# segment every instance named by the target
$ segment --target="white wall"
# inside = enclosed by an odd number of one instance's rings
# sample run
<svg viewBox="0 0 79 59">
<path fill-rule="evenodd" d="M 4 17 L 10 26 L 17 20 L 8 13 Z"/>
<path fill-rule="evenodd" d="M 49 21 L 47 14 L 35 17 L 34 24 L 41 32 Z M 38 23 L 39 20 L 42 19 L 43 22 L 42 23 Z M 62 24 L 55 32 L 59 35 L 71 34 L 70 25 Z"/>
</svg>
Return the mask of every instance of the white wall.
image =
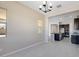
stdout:
<svg viewBox="0 0 79 59">
<path fill-rule="evenodd" d="M 48 17 L 54 16 L 58 15 L 70 12 L 73 11 L 71 12 L 79 10 L 78 6 L 79 8 L 79 1 L 56 1 L 53 3 L 55 6 L 53 6 L 53 10 L 45 15 Z M 56 5 L 57 5 L 60 4 L 63 6 L 59 8 L 56 8 Z"/>
<path fill-rule="evenodd" d="M 35 11 L 30 8 L 20 4 L 16 2 L 0 2 L 0 7 L 6 8 L 7 10 L 7 37 L 5 38 L 0 38 L 0 49 L 2 49 L 2 51 L 0 51 L 0 55 L 13 51 L 16 49 L 17 49 L 27 46 L 31 44 L 36 43 L 40 41 L 43 41 L 44 39 L 44 15 L 41 14 Z M 41 32 L 39 34 L 38 32 L 38 28 L 39 28 L 37 24 L 37 20 L 41 20 L 42 22 Z"/>
<path fill-rule="evenodd" d="M 70 24 L 70 35 L 73 33 L 74 29 L 74 18 L 78 17 L 76 16 L 79 15 L 79 11 L 75 11 L 73 12 L 67 13 L 55 16 L 52 16 L 48 18 L 48 23 L 49 27 L 48 25 L 49 30 L 48 28 L 49 33 L 48 31 L 48 36 L 50 36 L 50 24 L 59 24 L 59 20 L 60 22 L 61 20 L 62 24 Z"/>
</svg>

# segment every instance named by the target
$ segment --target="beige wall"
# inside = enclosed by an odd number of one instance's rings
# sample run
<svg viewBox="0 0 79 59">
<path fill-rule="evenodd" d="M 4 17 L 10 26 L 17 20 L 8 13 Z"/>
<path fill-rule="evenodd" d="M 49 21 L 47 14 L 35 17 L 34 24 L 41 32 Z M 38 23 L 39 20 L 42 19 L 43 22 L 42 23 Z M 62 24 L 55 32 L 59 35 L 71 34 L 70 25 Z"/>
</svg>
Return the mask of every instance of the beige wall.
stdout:
<svg viewBox="0 0 79 59">
<path fill-rule="evenodd" d="M 38 41 L 44 40 L 44 15 L 41 14 L 35 11 L 28 7 L 26 7 L 16 2 L 0 2 L 0 7 L 7 8 L 7 37 L 5 38 L 0 38 L 0 49 L 2 49 L 1 53 L 0 54 L 1 55 L 7 53 L 16 49 L 18 49 L 29 45 L 30 44 L 34 43 Z M 37 23 L 38 21 L 36 20 L 41 20 L 42 22 L 42 24 L 40 28 L 39 29 L 39 25 L 37 25 Z M 37 31 L 40 29 L 40 32 Z"/>
</svg>

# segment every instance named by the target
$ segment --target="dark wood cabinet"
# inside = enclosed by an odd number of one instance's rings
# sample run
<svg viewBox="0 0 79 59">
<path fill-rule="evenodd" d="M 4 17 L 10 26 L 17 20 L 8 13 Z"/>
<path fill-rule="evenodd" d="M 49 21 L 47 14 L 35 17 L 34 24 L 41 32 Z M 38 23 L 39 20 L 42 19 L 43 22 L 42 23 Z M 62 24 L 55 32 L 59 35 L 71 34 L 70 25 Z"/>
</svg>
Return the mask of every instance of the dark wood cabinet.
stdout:
<svg viewBox="0 0 79 59">
<path fill-rule="evenodd" d="M 58 33 L 54 33 L 54 39 L 55 41 L 59 41 L 62 40 L 62 35 Z"/>
<path fill-rule="evenodd" d="M 71 42 L 74 44 L 79 44 L 79 35 L 71 35 Z"/>
<path fill-rule="evenodd" d="M 79 30 L 79 18 L 75 18 L 74 21 L 74 28 L 75 30 Z"/>
<path fill-rule="evenodd" d="M 55 33 L 54 36 L 55 41 L 60 41 L 60 38 L 58 33 Z"/>
</svg>

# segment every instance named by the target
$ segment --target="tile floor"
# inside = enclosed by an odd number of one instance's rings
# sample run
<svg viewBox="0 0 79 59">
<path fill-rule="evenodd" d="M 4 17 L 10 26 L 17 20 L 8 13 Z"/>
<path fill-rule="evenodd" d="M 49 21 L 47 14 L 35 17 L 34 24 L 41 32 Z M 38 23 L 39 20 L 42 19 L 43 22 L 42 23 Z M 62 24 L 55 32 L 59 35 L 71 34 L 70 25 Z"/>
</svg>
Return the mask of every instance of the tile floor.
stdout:
<svg viewBox="0 0 79 59">
<path fill-rule="evenodd" d="M 12 54 L 6 57 L 79 57 L 79 45 L 73 44 L 72 44 L 70 39 L 66 38 L 61 41 L 55 41 L 47 43 L 43 43 L 28 49 L 26 49 L 22 51 Z"/>
</svg>

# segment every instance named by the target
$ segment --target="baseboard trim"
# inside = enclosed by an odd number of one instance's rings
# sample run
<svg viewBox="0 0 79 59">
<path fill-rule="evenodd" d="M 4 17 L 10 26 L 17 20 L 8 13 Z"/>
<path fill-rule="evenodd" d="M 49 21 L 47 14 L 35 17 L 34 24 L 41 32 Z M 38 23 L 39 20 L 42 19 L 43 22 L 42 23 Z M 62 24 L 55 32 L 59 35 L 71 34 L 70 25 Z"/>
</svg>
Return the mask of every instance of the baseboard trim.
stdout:
<svg viewBox="0 0 79 59">
<path fill-rule="evenodd" d="M 13 51 L 5 54 L 0 57 L 6 57 L 13 54 L 21 51 L 29 48 L 33 47 L 42 43 L 43 42 L 37 42 L 39 43 L 32 44 L 26 47 L 19 49 Z"/>
</svg>

